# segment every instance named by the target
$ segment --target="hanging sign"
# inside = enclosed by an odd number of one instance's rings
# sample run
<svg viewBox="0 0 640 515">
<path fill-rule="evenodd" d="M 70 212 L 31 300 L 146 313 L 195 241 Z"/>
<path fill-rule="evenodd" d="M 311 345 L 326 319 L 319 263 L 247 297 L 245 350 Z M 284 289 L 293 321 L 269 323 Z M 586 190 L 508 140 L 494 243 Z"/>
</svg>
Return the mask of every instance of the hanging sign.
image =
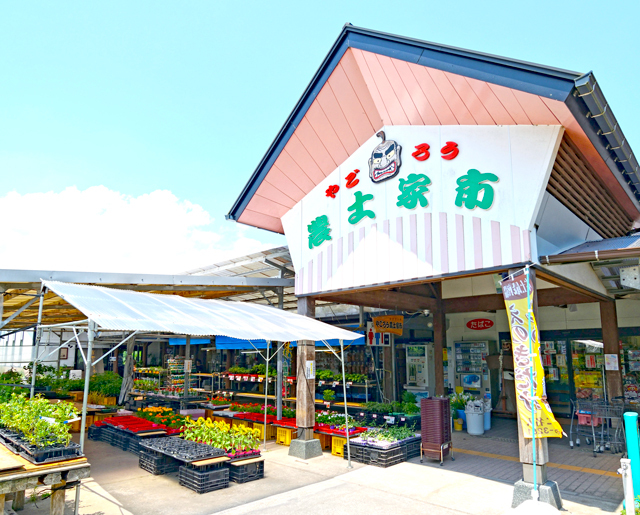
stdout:
<svg viewBox="0 0 640 515">
<path fill-rule="evenodd" d="M 546 400 L 546 393 L 544 377 L 544 371 L 540 358 L 540 346 L 535 318 L 532 311 L 528 317 L 529 308 L 532 304 L 535 291 L 527 269 L 524 273 L 507 279 L 502 282 L 502 288 L 509 320 L 513 351 L 515 384 L 518 413 L 523 429 L 524 438 L 533 438 L 532 425 L 532 407 L 535 412 L 535 438 L 562 437 L 563 433 L 561 427 L 555 419 L 551 409 Z M 534 383 L 534 397 L 531 399 L 531 380 L 532 374 Z"/>
<path fill-rule="evenodd" d="M 315 361 L 311 360 L 307 360 L 306 363 L 305 371 L 305 375 L 306 379 L 315 379 Z"/>
<path fill-rule="evenodd" d="M 494 326 L 494 322 L 492 320 L 484 318 L 477 319 L 469 320 L 466 324 L 467 328 L 474 330 L 483 330 L 492 328 Z"/>
<path fill-rule="evenodd" d="M 402 336 L 403 332 L 403 323 L 404 317 L 401 315 L 391 315 L 389 316 L 373 317 L 373 327 L 375 333 L 391 333 L 396 334 Z"/>
</svg>

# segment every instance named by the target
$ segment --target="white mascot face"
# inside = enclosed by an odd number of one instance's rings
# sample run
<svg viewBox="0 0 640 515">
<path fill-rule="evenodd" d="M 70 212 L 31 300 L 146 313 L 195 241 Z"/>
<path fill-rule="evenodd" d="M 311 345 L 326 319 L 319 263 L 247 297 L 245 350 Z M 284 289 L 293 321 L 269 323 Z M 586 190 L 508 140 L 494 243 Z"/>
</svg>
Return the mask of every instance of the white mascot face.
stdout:
<svg viewBox="0 0 640 515">
<path fill-rule="evenodd" d="M 396 141 L 390 140 L 386 140 L 384 132 L 380 131 L 376 135 L 382 138 L 382 142 L 373 149 L 372 155 L 368 162 L 369 166 L 369 174 L 372 182 L 377 183 L 385 180 L 390 179 L 398 174 L 401 164 L 401 152 L 402 148 Z"/>
</svg>

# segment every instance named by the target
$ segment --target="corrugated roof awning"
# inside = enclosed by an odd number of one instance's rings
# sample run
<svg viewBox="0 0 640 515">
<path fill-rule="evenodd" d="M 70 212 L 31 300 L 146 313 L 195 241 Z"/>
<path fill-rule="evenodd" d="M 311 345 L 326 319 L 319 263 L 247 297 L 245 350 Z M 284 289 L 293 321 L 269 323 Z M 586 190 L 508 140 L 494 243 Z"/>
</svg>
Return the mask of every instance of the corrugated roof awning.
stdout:
<svg viewBox="0 0 640 515">
<path fill-rule="evenodd" d="M 269 307 L 255 304 L 161 295 L 44 280 L 43 285 L 74 306 L 103 330 L 158 332 L 197 336 L 221 335 L 246 340 L 264 339 L 274 341 L 320 340 L 339 339 L 351 341 L 358 339 L 361 335 L 303 316 Z"/>
<path fill-rule="evenodd" d="M 217 336 L 215 344 L 217 350 L 239 350 L 266 349 L 266 339 L 249 341 L 223 336 Z M 320 340 L 316 341 L 316 347 L 325 347 L 325 342 L 330 346 L 339 346 L 339 339 L 330 339 L 324 341 Z M 360 336 L 359 338 L 347 343 L 350 345 L 365 345 L 365 339 L 361 332 L 357 332 Z M 290 346 L 294 347 L 297 346 L 297 342 L 293 341 Z"/>
</svg>

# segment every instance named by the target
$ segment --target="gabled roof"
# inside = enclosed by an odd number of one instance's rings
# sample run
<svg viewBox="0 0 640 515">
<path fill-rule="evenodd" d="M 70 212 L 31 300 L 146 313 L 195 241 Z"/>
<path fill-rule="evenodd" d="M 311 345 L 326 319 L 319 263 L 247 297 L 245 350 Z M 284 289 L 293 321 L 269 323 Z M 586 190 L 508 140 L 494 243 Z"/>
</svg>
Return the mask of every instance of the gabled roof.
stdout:
<svg viewBox="0 0 640 515">
<path fill-rule="evenodd" d="M 355 27 L 348 24 L 343 29 L 330 51 L 228 214 L 226 218 L 276 232 L 283 232 L 280 218 L 365 141 L 384 125 L 563 125 L 567 133 L 597 172 L 599 177 L 632 219 L 639 217 L 640 183 L 639 167 L 592 73 L 583 74 Z"/>
</svg>

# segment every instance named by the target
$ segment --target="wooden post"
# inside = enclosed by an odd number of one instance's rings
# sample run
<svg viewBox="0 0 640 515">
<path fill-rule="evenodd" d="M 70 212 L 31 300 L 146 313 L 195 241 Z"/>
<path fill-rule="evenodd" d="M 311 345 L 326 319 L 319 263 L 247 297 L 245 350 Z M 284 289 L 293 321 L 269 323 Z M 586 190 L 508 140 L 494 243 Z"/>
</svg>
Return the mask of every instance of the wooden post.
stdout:
<svg viewBox="0 0 640 515">
<path fill-rule="evenodd" d="M 16 492 L 15 495 L 12 505 L 12 509 L 15 511 L 20 511 L 24 509 L 25 501 L 25 492 L 23 489 L 22 491 Z"/>
<path fill-rule="evenodd" d="M 113 363 L 113 372 L 114 372 L 119 375 L 118 358 L 119 348 L 116 348 L 113 353 L 112 353 L 115 359 L 115 360 Z"/>
<path fill-rule="evenodd" d="M 299 429 L 298 438 L 305 440 L 312 440 L 315 423 L 315 378 L 307 379 L 306 374 L 307 362 L 312 362 L 313 369 L 315 374 L 315 341 L 309 340 L 299 340 L 297 344 L 297 379 L 296 402 L 296 422 Z M 312 298 L 305 297 L 298 299 L 298 314 L 311 317 L 315 317 L 315 300 Z"/>
<path fill-rule="evenodd" d="M 62 483 L 53 486 L 52 491 L 50 509 L 50 515 L 64 515 L 65 501 L 65 496 L 66 490 L 62 487 L 64 487 L 67 481 L 62 481 Z"/>
<path fill-rule="evenodd" d="M 607 397 L 609 401 L 617 397 L 623 397 L 622 375 L 620 371 L 619 338 L 617 316 L 616 305 L 615 301 L 602 301 L 599 303 L 604 350 L 604 354 L 615 354 L 618 358 L 618 370 L 605 370 Z"/>
<path fill-rule="evenodd" d="M 5 503 L 5 495 L 7 494 L 0 494 L 0 515 L 4 515 L 5 513 L 4 509 Z"/>
<path fill-rule="evenodd" d="M 519 454 L 521 463 L 523 464 L 523 478 L 526 483 L 533 483 L 533 439 L 524 438 L 520 417 L 520 412 L 517 416 L 518 426 Z M 536 481 L 539 485 L 547 482 L 547 472 L 546 465 L 549 460 L 548 451 L 548 442 L 546 438 L 536 438 Z M 538 298 L 536 284 L 536 273 L 534 269 L 529 270 L 531 281 L 534 288 L 532 303 L 532 310 L 536 320 L 536 324 L 539 324 L 538 308 Z M 509 270 L 510 274 L 516 272 L 516 270 Z M 542 328 L 538 325 L 538 334 Z M 528 413 L 529 419 L 532 414 Z"/>
<path fill-rule="evenodd" d="M 442 297 L 442 283 L 433 283 L 434 289 L 437 296 L 436 303 L 436 309 L 433 313 L 434 352 L 435 380 L 435 392 L 436 396 L 444 396 L 446 389 L 444 382 L 444 369 L 443 352 L 447 345 L 446 336 L 446 316 L 444 308 L 444 303 Z"/>
</svg>

